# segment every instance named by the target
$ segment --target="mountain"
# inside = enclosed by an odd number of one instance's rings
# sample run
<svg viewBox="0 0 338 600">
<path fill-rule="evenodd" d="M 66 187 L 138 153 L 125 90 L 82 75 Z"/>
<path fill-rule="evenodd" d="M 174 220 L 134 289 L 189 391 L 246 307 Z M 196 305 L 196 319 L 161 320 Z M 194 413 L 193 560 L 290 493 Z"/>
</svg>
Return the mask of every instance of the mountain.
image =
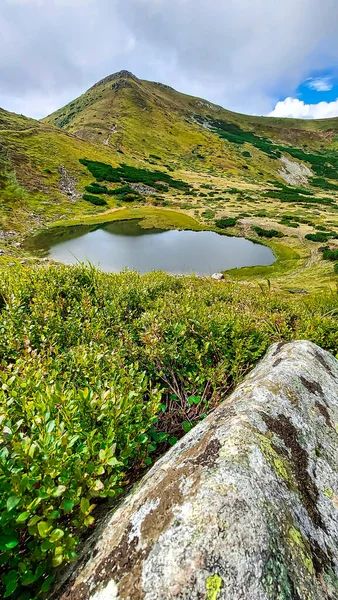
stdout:
<svg viewBox="0 0 338 600">
<path fill-rule="evenodd" d="M 329 241 L 334 246 L 337 226 L 338 158 L 338 119 L 313 120 L 279 119 L 238 114 L 202 99 L 183 94 L 163 84 L 141 80 L 125 70 L 102 79 L 78 98 L 39 122 L 0 109 L 0 251 L 20 256 L 22 252 L 19 245 L 27 235 L 56 222 L 72 223 L 93 222 L 151 214 L 148 225 L 214 228 L 263 241 L 273 248 L 278 258 L 273 268 L 242 270 L 232 276 L 252 279 L 275 277 L 278 285 L 286 289 L 303 289 L 304 268 L 308 285 L 318 287 L 334 281 L 333 263 L 322 259 L 319 245 Z M 9 239 L 8 229 L 14 232 Z"/>
<path fill-rule="evenodd" d="M 205 100 L 185 95 L 163 84 L 140 80 L 127 71 L 122 71 L 98 82 L 80 97 L 46 118 L 44 122 L 68 132 L 79 138 L 122 152 L 131 157 L 142 160 L 158 156 L 175 168 L 185 168 L 200 171 L 211 169 L 236 175 L 247 163 L 237 148 L 252 151 L 250 174 L 254 176 L 256 166 L 267 177 L 275 175 L 279 165 L 273 160 L 267 160 L 269 153 L 261 151 L 260 142 L 254 136 L 268 138 L 277 144 L 307 147 L 319 150 L 332 144 L 338 127 L 338 119 L 310 121 L 249 116 L 233 113 Z M 238 138 L 240 144 L 235 146 L 230 142 Z M 222 132 L 222 138 L 214 132 Z M 224 144 L 224 139 L 231 143 Z"/>
</svg>

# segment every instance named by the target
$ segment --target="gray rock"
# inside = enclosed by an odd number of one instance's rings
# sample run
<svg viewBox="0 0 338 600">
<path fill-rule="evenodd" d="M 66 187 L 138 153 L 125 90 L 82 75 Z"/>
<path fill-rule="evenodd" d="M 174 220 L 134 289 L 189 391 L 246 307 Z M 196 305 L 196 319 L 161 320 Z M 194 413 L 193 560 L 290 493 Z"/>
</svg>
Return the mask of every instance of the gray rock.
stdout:
<svg viewBox="0 0 338 600">
<path fill-rule="evenodd" d="M 76 190 L 76 186 L 78 182 L 76 178 L 72 176 L 68 173 L 66 168 L 62 165 L 58 166 L 58 171 L 60 175 L 59 184 L 59 188 L 63 194 L 67 195 L 72 201 L 74 201 L 79 198 L 81 198 L 81 194 Z"/>
<path fill-rule="evenodd" d="M 278 171 L 278 173 L 284 181 L 290 185 L 304 185 L 308 184 L 308 178 L 313 176 L 312 171 L 305 165 L 291 160 L 284 156 L 279 159 L 283 164 L 283 168 Z"/>
<path fill-rule="evenodd" d="M 308 341 L 278 343 L 270 348 L 265 358 L 233 393 L 211 414 L 161 458 L 117 509 L 111 513 L 82 551 L 81 559 L 63 588 L 56 591 L 54 597 L 63 600 L 167 600 L 324 600 L 338 598 L 338 361 L 331 355 Z"/>
<path fill-rule="evenodd" d="M 212 276 L 213 279 L 218 280 L 223 280 L 224 278 L 224 274 L 222 273 L 214 273 Z"/>
</svg>

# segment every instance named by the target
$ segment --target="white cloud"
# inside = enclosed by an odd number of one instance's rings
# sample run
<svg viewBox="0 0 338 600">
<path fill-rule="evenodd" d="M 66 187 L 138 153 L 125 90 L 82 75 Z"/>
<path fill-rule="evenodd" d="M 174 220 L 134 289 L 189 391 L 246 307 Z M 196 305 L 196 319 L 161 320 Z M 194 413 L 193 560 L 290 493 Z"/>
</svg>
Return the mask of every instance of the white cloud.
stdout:
<svg viewBox="0 0 338 600">
<path fill-rule="evenodd" d="M 338 67 L 338 20 L 331 17 L 337 12 L 336 0 L 285 0 L 281 2 L 266 0 L 49 0 L 9 0 L 0 0 L 0 106 L 28 114 L 43 116 L 54 106 L 81 93 L 97 81 L 109 74 L 124 69 L 132 71 L 139 77 L 163 82 L 183 91 L 209 99 L 232 110 L 260 114 L 265 114 L 272 110 L 281 93 L 292 96 L 300 83 L 313 72 Z"/>
<path fill-rule="evenodd" d="M 319 92 L 330 91 L 333 87 L 332 80 L 328 77 L 319 77 L 317 78 L 312 78 L 308 80 L 308 84 L 307 84 L 309 88 Z"/>
<path fill-rule="evenodd" d="M 272 112 L 270 112 L 268 116 L 279 117 L 301 118 L 314 119 L 318 119 L 334 117 L 338 116 L 338 99 L 331 102 L 321 102 L 317 104 L 306 104 L 298 99 L 289 97 L 282 101 L 278 102 Z"/>
</svg>

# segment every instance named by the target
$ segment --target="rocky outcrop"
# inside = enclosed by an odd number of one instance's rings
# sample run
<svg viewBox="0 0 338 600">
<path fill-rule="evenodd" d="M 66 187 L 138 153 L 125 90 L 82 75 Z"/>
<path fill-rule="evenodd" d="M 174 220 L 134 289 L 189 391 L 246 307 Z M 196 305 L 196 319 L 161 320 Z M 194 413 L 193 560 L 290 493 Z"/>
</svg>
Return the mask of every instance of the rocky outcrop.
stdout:
<svg viewBox="0 0 338 600">
<path fill-rule="evenodd" d="M 312 171 L 304 164 L 289 160 L 287 157 L 283 156 L 279 159 L 283 164 L 283 168 L 278 171 L 278 173 L 281 177 L 287 184 L 292 185 L 304 185 L 308 184 L 308 178 L 313 176 Z"/>
<path fill-rule="evenodd" d="M 72 176 L 68 173 L 66 168 L 62 165 L 58 166 L 58 171 L 60 175 L 59 184 L 59 188 L 63 194 L 67 195 L 70 199 L 74 201 L 79 198 L 81 198 L 81 194 L 76 190 L 76 186 L 78 182 L 76 178 Z"/>
<path fill-rule="evenodd" d="M 194 600 L 320 600 L 338 599 L 338 362 L 331 355 L 309 342 L 299 341 L 274 344 L 264 359 L 234 392 L 212 413 L 159 460 L 134 490 L 106 520 L 86 548 L 70 579 L 55 597 L 64 600 L 163 600 L 167 599 Z"/>
<path fill-rule="evenodd" d="M 96 88 L 111 82 L 114 81 L 121 80 L 125 80 L 125 81 L 129 80 L 138 81 L 138 79 L 130 72 L 126 70 L 122 70 L 118 72 L 110 75 L 106 77 L 99 81 L 91 87 L 88 91 L 93 90 Z"/>
</svg>

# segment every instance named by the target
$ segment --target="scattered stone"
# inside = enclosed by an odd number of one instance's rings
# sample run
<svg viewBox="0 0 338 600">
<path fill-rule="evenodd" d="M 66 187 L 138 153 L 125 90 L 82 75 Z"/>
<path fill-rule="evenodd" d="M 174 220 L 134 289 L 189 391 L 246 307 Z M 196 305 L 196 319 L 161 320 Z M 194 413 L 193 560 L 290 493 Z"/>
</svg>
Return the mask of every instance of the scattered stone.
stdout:
<svg viewBox="0 0 338 600">
<path fill-rule="evenodd" d="M 76 178 L 68 174 L 67 170 L 64 166 L 60 165 L 58 168 L 58 172 L 59 172 L 61 176 L 59 182 L 59 187 L 62 193 L 68 196 L 74 201 L 77 199 L 82 197 L 80 193 L 76 190 L 76 186 L 78 182 Z"/>
<path fill-rule="evenodd" d="M 62 586 L 59 580 L 52 597 L 56 600 L 217 600 L 309 600 L 336 600 L 338 596 L 337 578 L 338 574 L 338 362 L 333 356 L 308 341 L 275 343 L 261 362 L 223 403 L 161 458 L 128 496 L 109 515 L 80 551 L 79 563 L 71 567 Z"/>
<path fill-rule="evenodd" d="M 1 231 L 0 229 L 0 238 L 2 238 L 14 236 L 16 235 L 16 232 L 14 231 Z"/>
<path fill-rule="evenodd" d="M 216 112 L 218 112 L 222 110 L 223 109 L 219 106 L 209 102 L 202 100 L 197 100 L 196 103 L 196 105 L 201 107 L 204 108 L 212 110 Z"/>
<path fill-rule="evenodd" d="M 117 81 L 112 84 L 112 89 L 115 91 L 117 91 L 124 88 L 131 88 L 132 86 L 130 82 L 126 79 L 120 79 L 122 80 Z"/>
<path fill-rule="evenodd" d="M 291 294 L 308 294 L 308 291 L 305 289 L 300 289 L 297 288 L 293 289 L 287 289 L 287 291 Z"/>
<path fill-rule="evenodd" d="M 278 173 L 289 185 L 304 185 L 308 184 L 308 178 L 313 176 L 312 171 L 304 164 L 289 160 L 287 157 L 283 156 L 279 159 L 283 164 L 284 168 L 279 170 Z"/>
<path fill-rule="evenodd" d="M 123 70 L 108 76 L 98 82 L 93 86 L 89 89 L 91 90 L 96 88 L 107 83 L 120 79 L 125 79 L 123 80 L 129 79 L 133 80 L 137 82 L 138 80 L 132 73 L 126 70 Z"/>
<path fill-rule="evenodd" d="M 214 273 L 212 276 L 213 279 L 218 280 L 223 280 L 225 278 L 223 273 Z"/>
<path fill-rule="evenodd" d="M 153 188 L 149 186 L 143 184 L 135 183 L 129 183 L 128 185 L 134 190 L 144 195 L 156 195 L 158 192 Z"/>
</svg>

